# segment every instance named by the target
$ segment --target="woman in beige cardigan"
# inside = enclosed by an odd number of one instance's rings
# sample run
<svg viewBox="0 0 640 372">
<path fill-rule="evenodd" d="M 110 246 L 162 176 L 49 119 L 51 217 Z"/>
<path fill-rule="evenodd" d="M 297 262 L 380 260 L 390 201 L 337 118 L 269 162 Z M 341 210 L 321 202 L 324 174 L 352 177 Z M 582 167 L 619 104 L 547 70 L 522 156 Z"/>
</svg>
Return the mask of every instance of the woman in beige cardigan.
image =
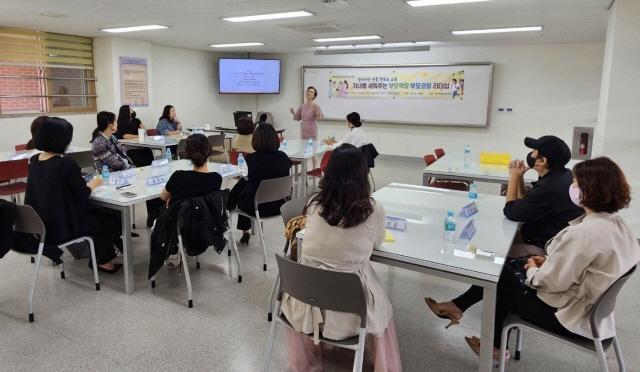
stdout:
<svg viewBox="0 0 640 372">
<path fill-rule="evenodd" d="M 601 157 L 576 164 L 573 170 L 574 182 L 568 191 L 573 202 L 583 207 L 586 213 L 556 235 L 546 246 L 546 256 L 531 256 L 525 266 L 528 286 L 533 289 L 526 293 L 512 287 L 501 279 L 498 284 L 494 341 L 494 357 L 498 359 L 502 326 L 508 314 L 514 313 L 526 320 L 552 332 L 563 334 L 575 334 L 592 339 L 588 315 L 593 305 L 614 282 L 626 273 L 640 261 L 640 247 L 634 235 L 616 212 L 628 206 L 630 199 L 630 188 L 621 169 L 609 158 Z M 601 338 L 606 339 L 615 335 L 615 326 L 612 314 L 599 325 Z M 465 338 L 473 350 L 478 353 L 481 342 L 477 337 Z"/>
<path fill-rule="evenodd" d="M 320 185 L 320 192 L 308 203 L 304 244 L 300 262 L 306 265 L 336 271 L 356 273 L 361 279 L 364 286 L 367 300 L 367 342 L 367 355 L 377 371 L 401 371 L 401 365 L 390 302 L 371 265 L 370 258 L 373 248 L 382 244 L 385 234 L 385 213 L 383 208 L 371 198 L 366 161 L 361 151 L 352 145 L 344 144 L 335 149 Z M 289 371 L 322 371 L 320 345 L 314 345 L 314 341 L 300 333 L 313 334 L 315 340 L 321 331 L 324 338 L 342 340 L 357 335 L 360 321 L 358 315 L 332 311 L 326 311 L 313 307 L 285 294 L 282 303 L 283 314 L 297 332 L 287 331 L 286 337 L 289 354 Z"/>
<path fill-rule="evenodd" d="M 231 146 L 231 149 L 246 154 L 255 152 L 252 146 L 252 135 L 254 131 L 255 127 L 254 123 L 249 118 L 243 118 L 238 121 L 237 128 L 238 133 L 235 137 L 234 135 Z"/>
</svg>

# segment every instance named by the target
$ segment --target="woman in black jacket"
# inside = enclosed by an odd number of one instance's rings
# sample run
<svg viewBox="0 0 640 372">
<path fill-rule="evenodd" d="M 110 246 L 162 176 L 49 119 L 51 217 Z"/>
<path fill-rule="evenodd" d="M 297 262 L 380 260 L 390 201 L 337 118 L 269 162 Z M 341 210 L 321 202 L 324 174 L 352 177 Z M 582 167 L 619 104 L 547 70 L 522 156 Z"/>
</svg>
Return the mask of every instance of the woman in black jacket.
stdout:
<svg viewBox="0 0 640 372">
<path fill-rule="evenodd" d="M 254 215 L 254 197 L 259 185 L 262 180 L 284 177 L 289 175 L 292 162 L 284 152 L 279 151 L 279 140 L 276 132 L 272 125 L 262 124 L 253 131 L 252 146 L 255 152 L 247 155 L 245 159 L 248 169 L 248 176 L 240 180 L 230 191 L 227 204 L 229 210 L 237 208 L 250 215 Z M 259 205 L 259 213 L 263 218 L 280 214 L 280 208 L 285 200 L 281 200 Z M 250 237 L 251 220 L 243 216 L 239 216 L 237 228 L 244 232 L 240 242 L 248 245 Z"/>
<path fill-rule="evenodd" d="M 89 198 L 93 190 L 103 184 L 99 177 L 86 184 L 81 174 L 79 166 L 71 159 L 62 156 L 72 139 L 73 127 L 69 122 L 60 118 L 48 117 L 38 131 L 35 140 L 36 149 L 44 152 L 31 157 L 25 197 L 25 204 L 32 206 L 42 220 L 46 228 L 45 245 L 54 246 L 85 235 L 91 236 L 94 242 L 97 264 L 100 271 L 111 273 L 118 272 L 122 265 L 111 263 L 122 247 L 120 218 L 117 214 L 104 210 L 89 207 Z"/>
</svg>

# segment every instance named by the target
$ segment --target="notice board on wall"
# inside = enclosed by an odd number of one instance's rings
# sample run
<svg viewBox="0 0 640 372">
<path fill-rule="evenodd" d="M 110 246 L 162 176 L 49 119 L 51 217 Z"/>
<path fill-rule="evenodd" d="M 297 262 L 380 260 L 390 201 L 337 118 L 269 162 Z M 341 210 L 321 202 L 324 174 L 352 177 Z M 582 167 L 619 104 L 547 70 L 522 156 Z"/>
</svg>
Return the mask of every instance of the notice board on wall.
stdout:
<svg viewBox="0 0 640 372">
<path fill-rule="evenodd" d="M 120 57 L 120 71 L 121 101 L 123 105 L 129 105 L 133 107 L 149 107 L 148 81 L 147 60 L 144 58 L 124 57 Z"/>
<path fill-rule="evenodd" d="M 302 66 L 303 94 L 307 86 L 316 87 L 318 94 L 316 100 L 328 120 L 344 120 L 347 114 L 354 111 L 358 112 L 365 121 L 431 125 L 487 127 L 489 119 L 493 74 L 493 64 L 488 62 L 475 63 L 451 64 L 349 66 Z"/>
</svg>

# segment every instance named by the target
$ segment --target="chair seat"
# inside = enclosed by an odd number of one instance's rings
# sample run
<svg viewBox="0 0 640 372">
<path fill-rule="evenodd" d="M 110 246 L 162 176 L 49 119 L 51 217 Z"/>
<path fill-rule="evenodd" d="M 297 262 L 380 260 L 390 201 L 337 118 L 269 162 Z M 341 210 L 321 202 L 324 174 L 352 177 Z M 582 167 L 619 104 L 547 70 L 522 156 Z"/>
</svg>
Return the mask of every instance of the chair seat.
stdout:
<svg viewBox="0 0 640 372">
<path fill-rule="evenodd" d="M 294 160 L 293 162 L 292 160 L 292 165 L 295 166 L 300 165 L 301 163 L 301 161 L 298 161 Z"/>
<path fill-rule="evenodd" d="M 22 182 L 15 182 L 17 183 L 12 183 L 4 185 L 0 185 L 0 196 L 6 196 L 13 195 L 21 193 L 24 193 L 26 190 L 26 183 Z"/>
<path fill-rule="evenodd" d="M 320 334 L 319 339 L 321 342 L 341 347 L 346 348 L 354 349 L 358 344 L 359 338 L 357 335 L 343 340 L 336 340 L 325 338 Z M 277 319 L 282 323 L 288 327 L 295 331 L 294 327 L 293 327 L 283 315 L 279 315 Z M 313 339 L 313 334 L 310 335 L 304 334 L 309 337 Z"/>
<path fill-rule="evenodd" d="M 307 172 L 308 177 L 309 176 L 318 177 L 320 178 L 323 177 L 323 173 L 321 169 L 319 168 L 317 168 Z"/>
<path fill-rule="evenodd" d="M 505 322 L 503 327 L 506 328 L 517 325 L 519 327 L 529 329 L 560 340 L 566 343 L 586 349 L 593 352 L 596 352 L 595 346 L 593 340 L 578 335 L 570 336 L 562 335 L 550 332 L 531 323 L 523 319 L 516 315 L 510 314 Z M 602 344 L 605 351 L 609 349 L 613 343 L 613 337 L 602 341 Z"/>
</svg>

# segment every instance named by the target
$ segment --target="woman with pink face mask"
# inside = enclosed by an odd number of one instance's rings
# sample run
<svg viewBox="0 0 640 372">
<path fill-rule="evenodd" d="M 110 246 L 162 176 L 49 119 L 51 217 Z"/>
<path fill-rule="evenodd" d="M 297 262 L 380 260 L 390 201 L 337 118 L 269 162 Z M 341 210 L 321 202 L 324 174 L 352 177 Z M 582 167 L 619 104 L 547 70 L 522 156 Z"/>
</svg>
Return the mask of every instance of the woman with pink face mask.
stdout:
<svg viewBox="0 0 640 372">
<path fill-rule="evenodd" d="M 574 220 L 547 243 L 545 256 L 530 256 L 525 265 L 527 291 L 517 287 L 503 276 L 498 283 L 494 341 L 494 358 L 498 359 L 503 324 L 509 314 L 516 314 L 525 320 L 556 334 L 577 335 L 592 339 L 588 313 L 592 306 L 611 285 L 635 266 L 640 260 L 640 247 L 634 235 L 623 220 L 617 213 L 620 209 L 628 207 L 630 200 L 630 188 L 621 169 L 607 157 L 600 157 L 576 164 L 573 169 L 573 182 L 567 191 L 573 203 L 584 208 L 585 214 Z M 615 326 L 612 314 L 599 325 L 601 340 L 615 336 Z M 467 342 L 475 352 L 479 353 L 480 341 L 477 337 L 467 337 Z"/>
</svg>

